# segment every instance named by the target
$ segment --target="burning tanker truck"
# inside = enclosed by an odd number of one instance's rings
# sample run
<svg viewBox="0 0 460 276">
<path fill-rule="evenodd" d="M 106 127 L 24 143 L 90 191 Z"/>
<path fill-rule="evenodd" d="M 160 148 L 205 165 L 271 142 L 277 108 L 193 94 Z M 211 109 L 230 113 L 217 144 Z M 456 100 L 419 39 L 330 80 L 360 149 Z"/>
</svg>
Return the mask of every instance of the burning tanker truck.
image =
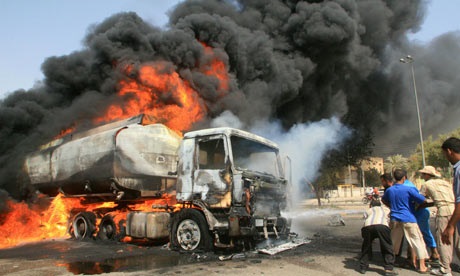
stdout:
<svg viewBox="0 0 460 276">
<path fill-rule="evenodd" d="M 150 123 L 149 115 L 140 115 L 132 118 L 100 126 L 81 133 L 72 134 L 52 141 L 26 158 L 25 169 L 32 185 L 42 193 L 52 196 L 59 194 L 69 198 L 80 198 L 82 208 L 76 208 L 70 212 L 68 232 L 77 239 L 95 238 L 118 239 L 122 237 L 143 238 L 157 240 L 169 240 L 172 248 L 183 251 L 212 250 L 216 247 L 246 246 L 258 240 L 273 238 L 282 238 L 288 235 L 290 230 L 290 220 L 282 217 L 281 212 L 286 205 L 288 186 L 277 145 L 269 140 L 247 132 L 227 127 L 206 129 L 186 133 L 183 138 L 162 124 Z M 152 202 L 149 210 L 140 210 L 135 207 L 141 202 Z M 102 207 L 90 208 L 96 202 L 103 203 Z M 164 198 L 170 199 L 165 203 Z"/>
</svg>

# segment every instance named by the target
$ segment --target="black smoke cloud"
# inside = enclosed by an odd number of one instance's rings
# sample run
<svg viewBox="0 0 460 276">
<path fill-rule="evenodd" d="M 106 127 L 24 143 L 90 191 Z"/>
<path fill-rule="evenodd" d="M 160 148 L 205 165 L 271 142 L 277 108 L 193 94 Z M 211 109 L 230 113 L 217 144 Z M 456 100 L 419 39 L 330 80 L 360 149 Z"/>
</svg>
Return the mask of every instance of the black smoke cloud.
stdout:
<svg viewBox="0 0 460 276">
<path fill-rule="evenodd" d="M 124 13 L 113 15 L 100 24 L 90 27 L 82 49 L 68 55 L 47 58 L 41 67 L 45 77 L 41 86 L 27 91 L 17 90 L 0 102 L 0 187 L 16 198 L 27 198 L 31 192 L 20 172 L 25 155 L 76 122 L 81 126 L 88 126 L 93 118 L 102 114 L 107 106 L 120 99 L 116 96 L 119 81 L 126 77 L 125 69 L 128 64 L 135 69 L 130 73 L 135 77 L 138 66 L 148 62 L 168 61 L 182 77 L 190 82 L 199 93 L 208 110 L 207 118 L 195 127 L 206 127 L 213 118 L 229 110 L 248 128 L 256 122 L 278 120 L 286 129 L 296 124 L 337 116 L 347 125 L 355 130 L 355 141 L 362 141 L 362 148 L 370 147 L 371 137 L 377 144 L 377 154 L 395 153 L 395 149 L 386 145 L 407 141 L 417 141 L 416 116 L 408 67 L 397 61 L 408 52 L 414 56 L 425 133 L 435 133 L 459 126 L 453 119 L 459 111 L 448 108 L 459 104 L 454 90 L 459 81 L 456 73 L 460 65 L 458 52 L 460 45 L 459 35 L 455 33 L 443 35 L 428 45 L 417 45 L 406 39 L 409 32 L 418 30 L 425 14 L 426 2 L 422 0 L 389 0 L 283 1 L 261 0 L 217 1 L 184 1 L 171 11 L 169 29 L 162 30 L 150 25 L 134 13 Z M 226 63 L 231 79 L 226 97 L 217 97 L 218 81 L 196 69 L 207 62 L 201 42 L 213 47 L 217 55 Z"/>
</svg>

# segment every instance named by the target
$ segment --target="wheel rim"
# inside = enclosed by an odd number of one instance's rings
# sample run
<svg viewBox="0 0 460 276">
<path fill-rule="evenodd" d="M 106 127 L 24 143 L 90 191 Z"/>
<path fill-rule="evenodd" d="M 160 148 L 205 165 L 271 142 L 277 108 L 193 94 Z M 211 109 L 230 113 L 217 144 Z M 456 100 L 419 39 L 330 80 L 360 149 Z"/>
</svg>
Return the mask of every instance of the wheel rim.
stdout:
<svg viewBox="0 0 460 276">
<path fill-rule="evenodd" d="M 79 217 L 75 218 L 73 228 L 74 234 L 76 238 L 83 238 L 87 237 L 89 227 L 88 225 L 88 221 L 82 216 L 77 216 Z"/>
<path fill-rule="evenodd" d="M 108 239 L 112 239 L 115 235 L 115 230 L 113 225 L 111 221 L 105 221 L 100 227 L 100 231 L 102 231 Z"/>
<path fill-rule="evenodd" d="M 196 249 L 199 245 L 201 240 L 201 232 L 199 226 L 194 220 L 186 219 L 181 222 L 178 226 L 176 234 L 177 238 L 177 240 L 182 249 L 187 250 L 192 250 Z"/>
</svg>

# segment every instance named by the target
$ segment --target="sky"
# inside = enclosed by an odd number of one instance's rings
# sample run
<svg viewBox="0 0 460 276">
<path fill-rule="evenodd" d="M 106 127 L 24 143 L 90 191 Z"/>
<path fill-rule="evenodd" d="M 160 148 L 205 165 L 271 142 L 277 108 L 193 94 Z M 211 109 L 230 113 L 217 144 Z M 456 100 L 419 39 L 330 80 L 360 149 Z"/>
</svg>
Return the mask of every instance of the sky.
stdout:
<svg viewBox="0 0 460 276">
<path fill-rule="evenodd" d="M 28 0 L 0 0 L 0 36 L 3 40 L 0 44 L 0 99 L 18 89 L 31 89 L 35 83 L 43 79 L 41 65 L 47 57 L 66 55 L 83 48 L 82 41 L 91 25 L 98 24 L 108 17 L 118 12 L 134 11 L 144 20 L 157 27 L 166 27 L 168 20 L 168 13 L 180 0 L 156 1 L 142 0 L 71 0 L 67 1 L 55 0 L 32 1 Z M 410 39 L 416 40 L 422 43 L 427 43 L 437 36 L 447 32 L 460 30 L 460 24 L 457 18 L 457 14 L 460 9 L 460 0 L 433 0 L 429 2 L 427 16 L 419 32 L 409 35 Z"/>
<path fill-rule="evenodd" d="M 8 93 L 21 88 L 28 90 L 38 81 L 44 79 L 41 70 L 41 65 L 47 57 L 66 55 L 83 48 L 82 42 L 90 26 L 101 23 L 108 17 L 116 13 L 131 11 L 135 12 L 146 21 L 157 27 L 164 27 L 168 21 L 167 12 L 180 1 L 176 0 L 161 1 L 137 0 L 71 0 L 67 1 L 55 0 L 32 1 L 28 0 L 0 0 L 0 36 L 2 40 L 0 44 L 0 99 Z"/>
</svg>

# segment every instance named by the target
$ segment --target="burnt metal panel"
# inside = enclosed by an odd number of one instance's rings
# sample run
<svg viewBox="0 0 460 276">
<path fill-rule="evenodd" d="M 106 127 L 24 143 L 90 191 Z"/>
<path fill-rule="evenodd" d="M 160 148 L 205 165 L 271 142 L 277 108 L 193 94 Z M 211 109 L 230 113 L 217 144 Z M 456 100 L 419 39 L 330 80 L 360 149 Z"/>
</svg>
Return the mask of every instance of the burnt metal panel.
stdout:
<svg viewBox="0 0 460 276">
<path fill-rule="evenodd" d="M 177 157 L 176 152 L 181 140 L 179 136 L 161 124 L 145 125 L 136 124 L 126 125 L 116 128 L 110 127 L 100 128 L 96 131 L 87 131 L 88 136 L 74 135 L 73 139 L 61 139 L 59 143 L 51 143 L 55 145 L 33 153 L 26 158 L 25 167 L 32 184 L 42 191 L 48 191 L 52 189 L 60 189 L 68 194 L 84 194 L 113 192 L 114 188 L 120 190 L 132 190 L 139 194 L 145 191 L 173 189 L 174 182 L 162 180 L 166 178 L 172 179 L 168 172 L 176 171 Z"/>
<path fill-rule="evenodd" d="M 165 212 L 130 212 L 127 216 L 126 228 L 126 232 L 128 236 L 139 238 L 160 239 L 167 238 L 169 235 L 168 226 L 170 222 L 170 214 Z"/>
<path fill-rule="evenodd" d="M 187 139 L 183 140 L 178 152 L 179 158 L 178 169 L 178 175 L 176 187 L 176 199 L 179 201 L 189 201 L 193 199 L 193 182 L 192 180 L 194 168 L 194 161 L 195 143 L 195 139 Z"/>
</svg>

